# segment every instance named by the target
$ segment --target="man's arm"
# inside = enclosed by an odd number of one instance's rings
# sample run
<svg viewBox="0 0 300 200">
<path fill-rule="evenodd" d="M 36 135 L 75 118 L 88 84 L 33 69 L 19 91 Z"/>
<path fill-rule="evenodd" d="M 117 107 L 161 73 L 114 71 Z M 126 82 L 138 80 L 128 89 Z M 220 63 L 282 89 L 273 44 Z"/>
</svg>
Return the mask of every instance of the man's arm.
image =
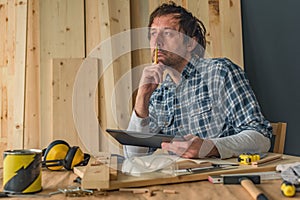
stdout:
<svg viewBox="0 0 300 200">
<path fill-rule="evenodd" d="M 140 118 L 137 116 L 135 111 L 133 111 L 127 130 L 131 131 L 142 132 L 149 132 L 149 117 L 144 118 Z M 134 156 L 141 156 L 146 154 L 149 150 L 149 148 L 145 147 L 141 147 L 128 145 L 124 145 L 123 148 L 124 156 L 127 158 Z"/>
<path fill-rule="evenodd" d="M 221 138 L 215 138 L 210 140 L 215 144 L 217 148 L 221 158 L 223 159 L 232 157 L 236 157 L 241 154 L 244 153 L 257 153 L 266 152 L 270 149 L 271 143 L 269 138 L 254 130 L 244 130 L 238 134 Z M 199 155 L 202 154 L 200 150 Z"/>
<path fill-rule="evenodd" d="M 270 139 L 266 137 L 260 133 L 254 130 L 245 130 L 238 134 L 230 136 L 220 138 L 206 139 L 202 139 L 197 136 L 191 134 L 186 136 L 186 141 L 174 141 L 171 143 L 163 142 L 161 147 L 165 150 L 171 151 L 182 157 L 189 158 L 221 157 L 223 159 L 232 157 L 236 157 L 243 153 L 256 153 L 267 152 L 270 147 Z"/>
<path fill-rule="evenodd" d="M 149 115 L 149 110 L 150 98 L 153 92 L 163 80 L 163 75 L 164 67 L 158 64 L 154 64 L 156 65 L 151 65 L 145 68 L 143 71 L 139 86 L 138 92 L 136 98 L 134 110 L 132 114 L 130 122 L 127 130 L 131 131 L 144 132 L 150 132 L 149 125 L 150 120 Z M 149 150 L 150 148 L 125 145 L 123 147 L 124 154 L 126 158 L 133 156 L 145 155 Z"/>
<path fill-rule="evenodd" d="M 138 117 L 143 118 L 149 117 L 149 108 L 150 98 L 152 94 L 154 91 L 163 80 L 163 75 L 164 67 L 158 64 L 157 64 L 146 67 L 143 71 L 142 76 L 140 81 L 135 103 L 135 109 L 134 107 L 135 112 Z"/>
</svg>

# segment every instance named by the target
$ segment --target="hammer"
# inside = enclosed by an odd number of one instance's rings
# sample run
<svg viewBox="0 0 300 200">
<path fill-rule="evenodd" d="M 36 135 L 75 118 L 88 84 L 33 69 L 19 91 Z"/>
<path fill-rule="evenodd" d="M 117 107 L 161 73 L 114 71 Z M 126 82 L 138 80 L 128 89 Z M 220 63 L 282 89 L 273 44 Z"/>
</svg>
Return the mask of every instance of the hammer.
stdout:
<svg viewBox="0 0 300 200">
<path fill-rule="evenodd" d="M 249 175 L 245 176 L 239 175 L 235 175 L 229 176 L 231 175 L 227 175 L 223 177 L 223 183 L 226 184 L 241 184 L 250 194 L 254 199 L 259 200 L 268 200 L 268 199 L 262 192 L 262 191 L 257 188 L 254 184 L 260 184 L 260 176 L 258 175 Z"/>
</svg>

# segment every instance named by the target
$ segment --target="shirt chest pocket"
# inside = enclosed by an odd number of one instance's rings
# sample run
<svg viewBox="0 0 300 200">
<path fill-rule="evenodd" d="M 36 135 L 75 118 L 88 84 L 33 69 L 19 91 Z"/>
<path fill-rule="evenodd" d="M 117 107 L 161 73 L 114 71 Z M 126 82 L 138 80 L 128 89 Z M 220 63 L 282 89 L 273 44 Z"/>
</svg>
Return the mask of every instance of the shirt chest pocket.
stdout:
<svg viewBox="0 0 300 200">
<path fill-rule="evenodd" d="M 162 115 L 158 116 L 158 125 L 163 131 L 163 129 L 168 127 L 171 126 L 172 122 L 174 117 L 173 114 L 168 114 L 170 115 L 165 114 L 167 115 Z"/>
<path fill-rule="evenodd" d="M 205 117 L 209 117 L 210 113 L 211 115 L 212 108 L 212 104 L 210 100 L 208 99 L 206 100 L 204 100 L 196 102 L 190 106 L 189 111 L 189 116 L 192 118 L 199 116 L 198 117 L 205 115 L 207 116 Z"/>
</svg>

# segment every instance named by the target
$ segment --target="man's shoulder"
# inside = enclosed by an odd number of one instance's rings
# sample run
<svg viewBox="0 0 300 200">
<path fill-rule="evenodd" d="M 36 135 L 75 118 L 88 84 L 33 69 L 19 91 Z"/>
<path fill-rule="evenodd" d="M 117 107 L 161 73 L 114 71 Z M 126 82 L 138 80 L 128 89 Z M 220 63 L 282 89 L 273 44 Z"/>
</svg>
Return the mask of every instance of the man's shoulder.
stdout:
<svg viewBox="0 0 300 200">
<path fill-rule="evenodd" d="M 206 73 L 211 73 L 215 75 L 227 76 L 226 75 L 226 74 L 231 73 L 238 73 L 242 72 L 242 69 L 229 59 L 225 57 L 223 58 L 202 58 L 198 60 L 194 63 L 194 65 L 197 71 L 203 72 Z"/>
<path fill-rule="evenodd" d="M 205 58 L 199 59 L 199 64 L 204 65 L 210 66 L 213 67 L 218 67 L 225 68 L 223 67 L 235 68 L 237 68 L 235 67 L 241 68 L 238 66 L 232 61 L 228 58 L 224 57 L 220 58 Z"/>
</svg>

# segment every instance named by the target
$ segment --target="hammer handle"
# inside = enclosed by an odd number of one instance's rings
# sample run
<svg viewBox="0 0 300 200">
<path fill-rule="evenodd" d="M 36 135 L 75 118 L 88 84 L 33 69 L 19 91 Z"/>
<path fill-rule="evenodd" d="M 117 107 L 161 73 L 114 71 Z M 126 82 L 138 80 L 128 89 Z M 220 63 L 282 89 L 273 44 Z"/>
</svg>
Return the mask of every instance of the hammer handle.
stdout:
<svg viewBox="0 0 300 200">
<path fill-rule="evenodd" d="M 262 193 L 262 191 L 257 188 L 251 180 L 247 179 L 242 179 L 244 180 L 241 180 L 240 184 L 247 190 L 254 199 L 261 200 L 265 200 L 269 199 Z"/>
</svg>

